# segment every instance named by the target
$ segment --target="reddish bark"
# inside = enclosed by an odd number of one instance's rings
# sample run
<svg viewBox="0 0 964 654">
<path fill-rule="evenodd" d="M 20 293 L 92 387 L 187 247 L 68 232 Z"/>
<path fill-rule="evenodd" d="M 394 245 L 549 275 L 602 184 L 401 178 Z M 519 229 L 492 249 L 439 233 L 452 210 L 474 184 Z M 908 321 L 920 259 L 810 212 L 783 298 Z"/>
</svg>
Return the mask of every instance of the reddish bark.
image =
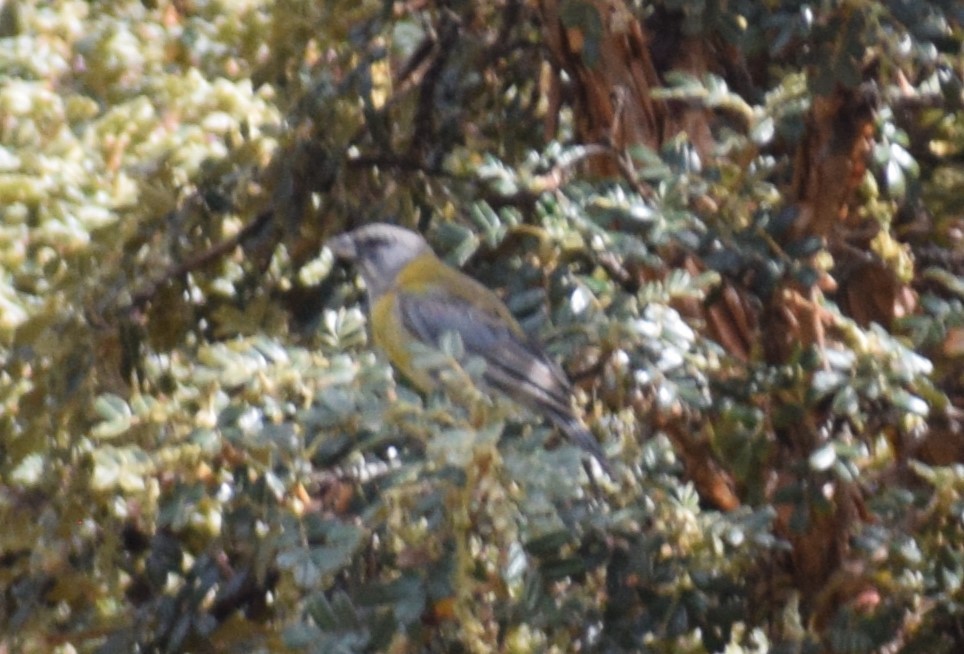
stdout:
<svg viewBox="0 0 964 654">
<path fill-rule="evenodd" d="M 707 114 L 701 109 L 675 106 L 651 96 L 652 90 L 663 85 L 653 59 L 649 34 L 644 26 L 622 2 L 611 0 L 592 0 L 586 3 L 595 8 L 601 23 L 601 35 L 587 34 L 585 26 L 565 26 L 559 0 L 539 0 L 538 7 L 552 59 L 554 78 L 549 97 L 561 100 L 562 96 L 558 89 L 560 72 L 564 71 L 570 79 L 577 139 L 584 144 L 608 144 L 620 152 L 629 146 L 642 145 L 657 149 L 668 139 L 685 131 L 704 155 L 709 154 L 710 144 Z M 699 75 L 707 70 L 702 45 L 695 41 L 679 51 L 680 57 L 674 63 L 674 69 Z M 612 176 L 620 172 L 612 157 L 602 155 L 591 158 L 587 164 L 589 174 Z M 554 136 L 558 106 L 553 106 L 548 113 L 548 126 Z M 593 56 L 587 54 L 587 39 L 591 39 Z"/>
</svg>

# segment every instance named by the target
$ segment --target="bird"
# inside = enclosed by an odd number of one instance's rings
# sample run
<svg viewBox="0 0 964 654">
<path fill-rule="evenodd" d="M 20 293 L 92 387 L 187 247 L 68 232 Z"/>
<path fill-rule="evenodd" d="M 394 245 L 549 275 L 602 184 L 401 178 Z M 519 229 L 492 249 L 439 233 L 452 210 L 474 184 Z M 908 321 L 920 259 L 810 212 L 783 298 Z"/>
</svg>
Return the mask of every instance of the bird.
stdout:
<svg viewBox="0 0 964 654">
<path fill-rule="evenodd" d="M 376 221 L 329 239 L 326 244 L 335 256 L 356 266 L 365 284 L 368 296 L 370 327 L 374 343 L 384 352 L 392 364 L 423 392 L 429 393 L 438 387 L 438 379 L 429 371 L 412 363 L 416 344 L 439 350 L 444 335 L 452 331 L 460 337 L 466 355 L 480 357 L 486 363 L 481 375 L 482 384 L 529 408 L 550 421 L 570 440 L 595 458 L 606 473 L 612 476 L 612 468 L 599 443 L 580 420 L 572 404 L 572 387 L 564 372 L 522 328 L 501 299 L 491 290 L 471 277 L 443 262 L 420 234 L 400 226 Z"/>
</svg>

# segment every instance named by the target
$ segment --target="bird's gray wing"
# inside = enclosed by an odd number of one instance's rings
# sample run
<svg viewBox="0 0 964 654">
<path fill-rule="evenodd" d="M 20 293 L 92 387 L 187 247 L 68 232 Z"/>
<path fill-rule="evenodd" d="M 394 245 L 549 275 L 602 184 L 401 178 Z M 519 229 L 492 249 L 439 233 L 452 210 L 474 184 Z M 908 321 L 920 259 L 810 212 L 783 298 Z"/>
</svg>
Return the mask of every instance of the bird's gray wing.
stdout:
<svg viewBox="0 0 964 654">
<path fill-rule="evenodd" d="M 482 378 L 488 385 L 515 400 L 548 415 L 554 421 L 572 417 L 569 384 L 559 367 L 532 341 L 520 335 L 498 315 L 479 309 L 465 300 L 448 296 L 443 298 L 431 293 L 417 295 L 401 293 L 396 300 L 402 323 L 418 340 L 437 348 L 444 333 L 453 332 L 459 334 L 467 354 L 479 357 L 487 364 Z"/>
<path fill-rule="evenodd" d="M 467 354 L 481 358 L 487 363 L 482 378 L 489 386 L 544 416 L 561 429 L 573 442 L 593 455 L 608 473 L 612 475 L 612 469 L 598 442 L 580 421 L 572 409 L 570 384 L 561 369 L 531 340 L 519 334 L 499 315 L 480 309 L 463 299 L 437 295 L 400 293 L 397 297 L 397 305 L 402 325 L 423 343 L 437 348 L 444 333 L 453 332 L 459 334 Z"/>
</svg>

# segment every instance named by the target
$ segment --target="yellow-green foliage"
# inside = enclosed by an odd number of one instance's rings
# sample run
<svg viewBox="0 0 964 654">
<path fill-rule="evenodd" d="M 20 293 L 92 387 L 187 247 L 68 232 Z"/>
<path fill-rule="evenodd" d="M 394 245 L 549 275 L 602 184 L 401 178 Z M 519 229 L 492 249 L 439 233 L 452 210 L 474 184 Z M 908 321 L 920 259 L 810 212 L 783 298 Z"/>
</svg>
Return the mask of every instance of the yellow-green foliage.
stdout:
<svg viewBox="0 0 964 654">
<path fill-rule="evenodd" d="M 913 644 L 921 651 L 959 651 L 963 476 L 960 469 L 905 461 L 905 452 L 933 430 L 958 428 L 964 296 L 960 279 L 961 27 L 947 3 L 871 3 L 786 9 L 773 3 L 655 2 L 654 7 L 684 7 L 684 31 L 770 61 L 765 86 L 744 98 L 717 76 L 679 77 L 664 94 L 718 111 L 716 159 L 697 165 L 686 138 L 618 154 L 639 171 L 638 179 L 584 180 L 580 166 L 590 152 L 573 142 L 572 86 L 553 89 L 535 3 L 424 3 L 371 0 L 6 2 L 0 14 L 0 652 L 182 651 L 263 652 L 878 651 Z M 420 396 L 370 347 L 360 282 L 320 248 L 323 238 L 356 222 L 387 218 L 422 228 L 440 255 L 500 292 L 521 322 L 576 379 L 579 404 L 617 466 L 616 479 L 590 478 L 574 448 L 521 408 L 468 391 Z M 765 361 L 756 342 L 745 361 L 712 340 L 702 309 L 729 282 L 741 284 L 752 309 L 769 308 L 776 288 L 811 288 L 835 263 L 819 242 L 777 247 L 792 149 L 815 91 L 860 80 L 858 64 L 875 57 L 882 99 L 876 144 L 861 190 L 864 212 L 881 226 L 866 248 L 914 286 L 919 309 L 889 330 L 857 325 L 816 290 L 812 298 L 835 327 L 825 347 L 801 348 L 780 364 Z M 852 500 L 852 519 L 832 545 L 848 556 L 838 575 L 816 590 L 793 582 L 792 540 L 843 503 Z M 690 443 L 724 469 L 741 506 L 724 513 L 697 490 Z M 933 213 L 923 246 L 896 209 L 920 203 Z M 813 431 L 816 446 L 785 461 L 782 437 L 800 424 Z M 479 379 L 478 366 L 443 351 L 457 386 Z M 904 122 L 898 99 L 914 96 L 941 106 Z M 593 16 L 595 3 L 564 2 L 565 18 Z M 556 134 L 544 135 L 556 92 L 563 103 Z"/>
</svg>

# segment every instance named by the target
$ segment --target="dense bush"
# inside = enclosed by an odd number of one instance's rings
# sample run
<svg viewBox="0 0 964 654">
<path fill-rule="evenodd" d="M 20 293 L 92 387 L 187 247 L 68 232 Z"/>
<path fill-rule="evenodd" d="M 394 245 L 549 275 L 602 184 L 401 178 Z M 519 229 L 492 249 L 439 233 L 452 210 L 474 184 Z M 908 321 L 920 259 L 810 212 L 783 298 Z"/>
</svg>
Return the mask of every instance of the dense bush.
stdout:
<svg viewBox="0 0 964 654">
<path fill-rule="evenodd" d="M 964 433 L 962 429 L 964 169 L 964 10 L 955 2 L 554 1 L 473 3 L 129 1 L 0 4 L 0 562 L 0 650 L 34 652 L 378 651 L 953 652 L 964 646 Z M 416 393 L 369 343 L 361 282 L 322 247 L 325 237 L 376 218 L 422 230 L 443 257 L 493 288 L 573 378 L 586 420 L 615 463 L 615 477 L 593 476 L 551 427 L 509 402 Z"/>
</svg>

